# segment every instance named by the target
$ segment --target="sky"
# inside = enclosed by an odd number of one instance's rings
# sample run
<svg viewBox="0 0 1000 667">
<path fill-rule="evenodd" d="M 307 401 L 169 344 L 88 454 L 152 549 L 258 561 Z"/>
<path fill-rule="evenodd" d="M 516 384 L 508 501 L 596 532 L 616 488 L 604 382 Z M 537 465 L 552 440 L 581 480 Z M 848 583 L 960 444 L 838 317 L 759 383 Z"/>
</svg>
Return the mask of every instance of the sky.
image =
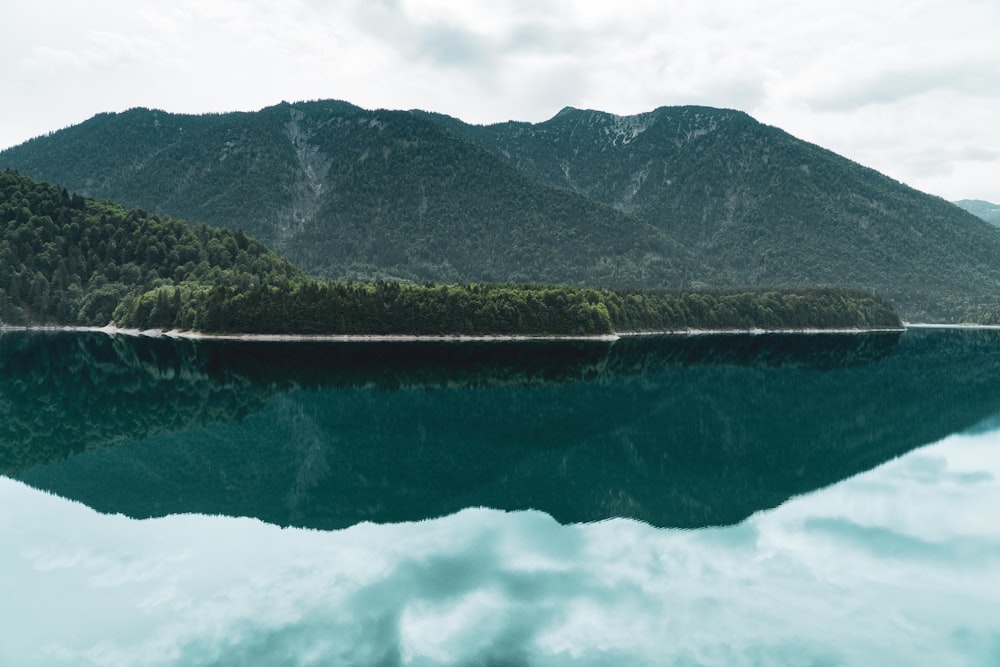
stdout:
<svg viewBox="0 0 1000 667">
<path fill-rule="evenodd" d="M 724 665 L 728 667 L 794 665 L 997 665 L 1000 657 L 1000 620 L 995 612 L 1000 580 L 1000 446 L 1000 431 L 954 436 L 824 490 L 798 497 L 735 526 L 697 530 L 664 530 L 626 519 L 562 526 L 542 512 L 503 512 L 476 507 L 437 520 L 395 524 L 361 523 L 339 532 L 281 528 L 252 519 L 186 514 L 138 522 L 119 514 L 104 514 L 0 476 L 0 628 L 0 665 L 130 667 L 134 665 L 464 665 Z"/>
<path fill-rule="evenodd" d="M 546 120 L 567 105 L 629 115 L 664 106 L 695 104 L 737 109 L 924 191 L 950 199 L 982 199 L 1000 203 L 1000 8 L 997 0 L 840 0 L 832 4 L 785 0 L 652 0 L 591 2 L 582 0 L 173 0 L 169 3 L 149 0 L 0 0 L 0 149 L 81 122 L 98 113 L 141 106 L 179 113 L 251 111 L 282 102 L 338 98 L 366 108 L 423 109 L 445 113 L 472 123 Z"/>
</svg>

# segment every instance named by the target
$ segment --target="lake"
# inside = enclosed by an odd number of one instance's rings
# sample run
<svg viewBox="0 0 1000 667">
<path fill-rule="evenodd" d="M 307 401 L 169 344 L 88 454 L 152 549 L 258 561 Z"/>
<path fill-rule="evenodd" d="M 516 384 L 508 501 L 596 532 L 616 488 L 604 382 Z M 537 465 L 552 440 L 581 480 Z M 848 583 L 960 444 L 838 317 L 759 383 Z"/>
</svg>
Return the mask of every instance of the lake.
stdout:
<svg viewBox="0 0 1000 667">
<path fill-rule="evenodd" d="M 623 338 L 617 341 L 271 343 L 112 336 L 100 333 L 2 332 L 0 343 L 0 665 L 998 665 L 1000 656 L 1000 332 L 910 329 L 904 333 Z"/>
</svg>

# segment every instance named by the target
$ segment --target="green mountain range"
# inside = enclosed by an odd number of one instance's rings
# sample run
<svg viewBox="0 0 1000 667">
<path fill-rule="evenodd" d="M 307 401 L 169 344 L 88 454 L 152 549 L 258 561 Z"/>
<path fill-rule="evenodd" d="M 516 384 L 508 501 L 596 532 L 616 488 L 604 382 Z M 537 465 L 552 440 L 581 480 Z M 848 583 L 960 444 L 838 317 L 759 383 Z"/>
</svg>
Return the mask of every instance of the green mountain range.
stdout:
<svg viewBox="0 0 1000 667">
<path fill-rule="evenodd" d="M 984 200 L 965 199 L 953 202 L 958 206 L 987 222 L 996 226 L 1000 226 L 1000 205 L 995 204 Z"/>
<path fill-rule="evenodd" d="M 971 311 L 1000 305 L 1000 232 L 957 206 L 918 191 L 736 111 L 697 107 L 664 108 L 630 117 L 567 108 L 547 122 L 472 126 L 450 117 L 419 111 L 368 111 L 341 101 L 273 105 L 258 112 L 191 116 L 144 109 L 104 115 L 1 152 L 0 165 L 84 194 L 218 227 L 244 230 L 317 277 L 396 278 L 416 282 L 513 281 L 608 287 L 761 286 L 848 286 L 873 290 L 890 298 L 906 320 L 958 320 Z"/>
</svg>

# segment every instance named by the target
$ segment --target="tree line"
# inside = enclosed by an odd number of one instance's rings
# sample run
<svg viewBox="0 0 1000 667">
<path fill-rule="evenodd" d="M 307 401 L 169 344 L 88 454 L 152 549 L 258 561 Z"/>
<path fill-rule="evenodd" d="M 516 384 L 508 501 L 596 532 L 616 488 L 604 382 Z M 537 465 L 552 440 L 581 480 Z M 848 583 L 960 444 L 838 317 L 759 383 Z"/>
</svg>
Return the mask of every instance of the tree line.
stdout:
<svg viewBox="0 0 1000 667">
<path fill-rule="evenodd" d="M 616 332 L 702 329 L 884 328 L 900 326 L 890 303 L 866 292 L 830 288 L 789 290 L 762 289 L 618 290 L 535 284 L 413 284 L 388 281 L 321 281 L 310 277 L 243 232 L 215 229 L 87 198 L 9 171 L 0 172 L 0 325 L 117 325 L 147 329 L 173 329 L 220 333 L 426 335 L 590 335 Z"/>
<path fill-rule="evenodd" d="M 0 173 L 0 323 L 10 325 L 38 324 L 105 325 L 112 321 L 115 310 L 127 294 L 147 292 L 163 285 L 187 283 L 246 286 L 258 283 L 281 285 L 304 277 L 302 271 L 274 255 L 267 247 L 241 232 L 210 228 L 148 213 L 138 209 L 128 210 L 116 203 L 85 198 L 49 184 L 37 182 L 9 170 Z"/>
<path fill-rule="evenodd" d="M 783 329 L 898 328 L 901 322 L 888 301 L 858 290 L 819 288 L 792 290 L 614 290 L 526 284 L 413 285 L 394 282 L 323 282 L 307 280 L 280 286 L 257 284 L 246 287 L 188 284 L 162 287 L 125 298 L 115 313 L 115 321 L 127 327 L 190 330 L 219 333 L 362 335 L 587 335 L 651 331 Z"/>
</svg>

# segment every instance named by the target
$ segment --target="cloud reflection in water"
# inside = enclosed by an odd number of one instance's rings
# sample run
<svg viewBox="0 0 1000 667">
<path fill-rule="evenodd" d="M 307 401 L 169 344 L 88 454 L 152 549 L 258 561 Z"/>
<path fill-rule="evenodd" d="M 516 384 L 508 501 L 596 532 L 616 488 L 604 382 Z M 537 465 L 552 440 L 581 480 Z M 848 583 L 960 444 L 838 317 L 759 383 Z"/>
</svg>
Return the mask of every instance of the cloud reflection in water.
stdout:
<svg viewBox="0 0 1000 667">
<path fill-rule="evenodd" d="M 660 665 L 994 665 L 1000 663 L 1000 520 L 1000 432 L 952 437 L 847 481 L 754 516 L 737 526 L 689 531 L 660 530 L 629 519 L 563 527 L 543 513 L 470 509 L 437 520 L 391 525 L 362 524 L 336 532 L 280 528 L 251 519 L 185 515 L 142 521 L 102 514 L 7 479 L 0 480 L 0 628 L 0 665 L 437 665 L 655 664 Z"/>
</svg>

